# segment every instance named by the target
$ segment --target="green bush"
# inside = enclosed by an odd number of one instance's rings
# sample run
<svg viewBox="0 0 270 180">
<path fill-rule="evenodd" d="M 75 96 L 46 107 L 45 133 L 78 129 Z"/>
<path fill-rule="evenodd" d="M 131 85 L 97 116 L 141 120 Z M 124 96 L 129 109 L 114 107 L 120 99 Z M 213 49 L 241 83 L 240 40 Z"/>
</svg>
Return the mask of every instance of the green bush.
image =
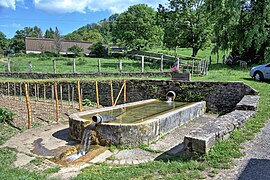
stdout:
<svg viewBox="0 0 270 180">
<path fill-rule="evenodd" d="M 16 114 L 10 110 L 9 110 L 5 108 L 0 108 L 0 123 L 6 122 L 7 123 L 12 123 L 13 121 L 13 116 L 17 115 Z"/>
<path fill-rule="evenodd" d="M 102 43 L 103 42 L 97 42 L 95 43 L 88 49 L 92 51 L 92 53 L 96 54 L 97 57 L 102 57 L 104 55 L 104 51 L 105 51 L 103 46 Z"/>
<path fill-rule="evenodd" d="M 87 64 L 87 60 L 83 58 L 79 58 L 76 62 L 76 65 L 83 65 Z"/>
<path fill-rule="evenodd" d="M 57 57 L 60 55 L 54 52 L 46 51 L 43 53 L 42 52 L 42 56 L 51 57 Z"/>
<path fill-rule="evenodd" d="M 82 105 L 85 106 L 93 106 L 94 105 L 92 101 L 91 103 L 91 100 L 87 99 L 83 99 L 85 100 L 82 100 Z"/>
</svg>

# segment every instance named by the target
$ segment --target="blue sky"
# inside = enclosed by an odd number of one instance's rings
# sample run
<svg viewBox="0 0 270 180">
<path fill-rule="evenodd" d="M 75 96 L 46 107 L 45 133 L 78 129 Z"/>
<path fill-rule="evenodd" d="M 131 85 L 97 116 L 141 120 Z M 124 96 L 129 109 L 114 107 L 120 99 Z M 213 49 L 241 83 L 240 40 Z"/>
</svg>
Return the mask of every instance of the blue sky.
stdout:
<svg viewBox="0 0 270 180">
<path fill-rule="evenodd" d="M 114 13 L 120 13 L 126 10 L 130 6 L 136 4 L 142 3 L 147 4 L 155 9 L 158 7 L 158 4 L 163 4 L 167 3 L 167 0 L 97 0 L 0 0 L 0 30 L 5 34 L 7 38 L 12 38 L 17 30 L 21 30 L 25 27 L 32 27 L 36 25 L 41 28 L 43 32 L 47 29 L 51 27 L 54 29 L 57 26 L 63 36 L 64 35 L 73 31 L 89 23 L 95 23 L 102 19 L 107 18 Z"/>
</svg>

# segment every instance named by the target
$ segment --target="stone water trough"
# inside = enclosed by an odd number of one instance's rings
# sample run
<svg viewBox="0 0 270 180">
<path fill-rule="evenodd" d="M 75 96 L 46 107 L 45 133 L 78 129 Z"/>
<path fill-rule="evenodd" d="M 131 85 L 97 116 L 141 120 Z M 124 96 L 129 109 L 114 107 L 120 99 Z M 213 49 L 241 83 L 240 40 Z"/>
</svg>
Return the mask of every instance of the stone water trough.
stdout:
<svg viewBox="0 0 270 180">
<path fill-rule="evenodd" d="M 111 121 L 103 123 L 97 124 L 94 130 L 95 138 L 94 142 L 103 145 L 132 145 L 149 144 L 152 142 L 158 140 L 162 136 L 168 133 L 177 127 L 184 124 L 193 119 L 198 117 L 204 113 L 206 104 L 204 101 L 199 102 L 189 103 L 171 102 L 171 104 L 167 102 L 163 102 L 155 99 L 146 100 L 136 102 L 119 105 L 110 107 L 106 107 L 94 110 L 76 113 L 71 115 L 69 119 L 70 134 L 73 139 L 81 140 L 84 129 L 89 125 L 95 123 L 90 119 L 96 114 L 104 114 L 110 115 L 111 111 L 123 111 L 123 113 L 117 116 L 119 117 L 129 112 L 124 110 L 126 109 L 133 108 L 132 112 L 133 116 L 139 116 L 138 120 L 130 122 L 126 116 L 126 120 L 121 121 Z M 164 111 L 155 113 L 149 117 L 141 118 L 141 115 L 145 112 L 151 111 L 151 103 L 155 103 L 153 107 L 166 106 Z M 161 105 L 155 105 L 157 103 Z M 91 137 L 92 141 L 94 138 Z"/>
</svg>

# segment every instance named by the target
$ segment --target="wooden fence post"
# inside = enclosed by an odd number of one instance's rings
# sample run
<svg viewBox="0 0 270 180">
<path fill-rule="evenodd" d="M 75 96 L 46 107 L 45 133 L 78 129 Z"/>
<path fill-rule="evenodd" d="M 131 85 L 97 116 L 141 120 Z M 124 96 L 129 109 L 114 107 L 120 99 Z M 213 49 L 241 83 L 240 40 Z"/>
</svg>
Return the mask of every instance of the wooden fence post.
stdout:
<svg viewBox="0 0 270 180">
<path fill-rule="evenodd" d="M 192 59 L 192 65 L 191 76 L 193 76 L 194 70 L 195 66 L 194 68 L 195 63 L 194 65 L 194 59 Z"/>
<path fill-rule="evenodd" d="M 98 71 L 100 74 L 101 70 L 101 61 L 102 60 L 98 59 Z"/>
<path fill-rule="evenodd" d="M 96 89 L 96 96 L 97 108 L 99 108 L 99 96 L 98 83 L 99 82 L 95 81 Z"/>
<path fill-rule="evenodd" d="M 114 106 L 114 101 L 113 88 L 113 84 L 111 79 L 110 81 L 110 86 L 111 94 L 111 98 L 112 106 Z"/>
<path fill-rule="evenodd" d="M 32 73 L 32 62 L 30 60 L 28 63 L 29 69 L 29 73 Z"/>
<path fill-rule="evenodd" d="M 63 92 L 62 83 L 60 86 L 60 95 L 61 105 L 61 109 L 63 109 Z"/>
<path fill-rule="evenodd" d="M 163 59 L 164 57 L 162 53 L 161 58 L 161 62 L 160 67 L 161 65 L 160 70 L 162 73 L 163 71 Z"/>
<path fill-rule="evenodd" d="M 76 59 L 74 57 L 73 62 L 73 73 L 76 73 Z"/>
<path fill-rule="evenodd" d="M 29 98 L 28 87 L 27 83 L 25 83 L 24 86 L 26 101 L 26 103 L 28 115 L 28 129 L 32 128 L 32 116 L 30 102 Z"/>
<path fill-rule="evenodd" d="M 179 70 L 180 66 L 180 60 L 177 56 L 176 60 L 177 58 L 177 67 Z"/>
<path fill-rule="evenodd" d="M 46 100 L 46 84 L 44 82 L 43 87 L 43 92 L 44 90 L 43 98 L 45 102 Z"/>
<path fill-rule="evenodd" d="M 54 74 L 56 74 L 56 60 L 53 60 L 53 66 Z"/>
<path fill-rule="evenodd" d="M 82 112 L 82 105 L 81 92 L 80 85 L 80 81 L 77 81 L 78 97 L 79 109 L 80 112 Z"/>
<path fill-rule="evenodd" d="M 122 72 L 122 60 L 120 59 L 118 60 L 119 64 L 119 71 Z"/>
<path fill-rule="evenodd" d="M 55 103 L 56 118 L 56 122 L 59 123 L 59 110 L 58 95 L 57 86 L 57 82 L 54 82 L 54 89 Z"/>
<path fill-rule="evenodd" d="M 125 104 L 127 100 L 126 91 L 126 80 L 124 80 L 124 102 Z"/>
<path fill-rule="evenodd" d="M 143 74 L 144 70 L 144 56 L 142 56 L 141 59 L 141 71 Z"/>
<path fill-rule="evenodd" d="M 11 69 L 10 58 L 8 58 L 8 67 L 7 65 L 8 69 L 8 73 L 11 73 Z"/>
</svg>

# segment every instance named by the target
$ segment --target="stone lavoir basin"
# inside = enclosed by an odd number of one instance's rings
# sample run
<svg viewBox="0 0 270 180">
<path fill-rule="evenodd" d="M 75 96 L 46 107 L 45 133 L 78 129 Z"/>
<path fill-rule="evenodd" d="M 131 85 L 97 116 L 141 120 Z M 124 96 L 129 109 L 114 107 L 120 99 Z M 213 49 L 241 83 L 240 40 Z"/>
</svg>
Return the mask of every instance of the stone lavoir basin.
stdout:
<svg viewBox="0 0 270 180">
<path fill-rule="evenodd" d="M 102 116 L 111 117 L 108 121 L 102 123 L 98 123 L 91 134 L 91 140 L 93 144 L 110 145 L 133 145 L 148 144 L 158 139 L 163 135 L 167 134 L 175 128 L 203 114 L 205 110 L 205 101 L 192 103 L 182 102 L 166 102 L 154 99 L 146 100 L 130 103 L 109 107 L 102 108 L 88 111 L 71 114 L 69 120 L 70 133 L 71 137 L 77 140 L 81 140 L 85 127 L 91 124 L 95 123 L 91 118 L 97 114 Z"/>
</svg>

